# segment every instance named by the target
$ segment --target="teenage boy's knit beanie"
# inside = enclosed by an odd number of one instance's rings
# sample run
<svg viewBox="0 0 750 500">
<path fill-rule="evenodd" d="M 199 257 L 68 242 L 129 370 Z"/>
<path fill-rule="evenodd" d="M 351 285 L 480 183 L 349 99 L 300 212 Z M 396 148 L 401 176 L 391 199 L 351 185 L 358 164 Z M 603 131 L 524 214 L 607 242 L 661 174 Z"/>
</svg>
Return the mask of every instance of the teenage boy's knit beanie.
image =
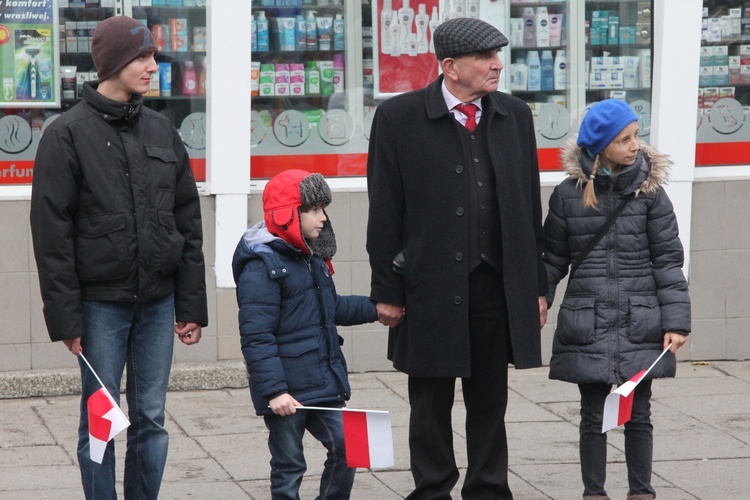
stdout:
<svg viewBox="0 0 750 500">
<path fill-rule="evenodd" d="M 639 120 L 635 114 L 626 102 L 618 99 L 607 99 L 594 104 L 585 115 L 581 124 L 577 141 L 577 145 L 587 150 L 593 155 L 597 155 L 626 127 L 631 123 Z"/>
<path fill-rule="evenodd" d="M 127 16 L 115 16 L 100 22 L 93 35 L 91 52 L 98 74 L 98 80 L 102 82 L 113 76 L 128 64 L 141 55 L 157 49 L 152 33 L 143 23 Z"/>
</svg>

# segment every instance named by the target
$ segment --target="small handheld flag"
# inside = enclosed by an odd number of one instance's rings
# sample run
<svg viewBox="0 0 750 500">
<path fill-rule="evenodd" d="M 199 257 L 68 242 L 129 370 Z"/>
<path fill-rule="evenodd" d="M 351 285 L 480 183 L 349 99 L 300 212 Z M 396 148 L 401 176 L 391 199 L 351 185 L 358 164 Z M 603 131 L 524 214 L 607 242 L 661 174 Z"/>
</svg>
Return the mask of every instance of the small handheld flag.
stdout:
<svg viewBox="0 0 750 500">
<path fill-rule="evenodd" d="M 90 457 L 92 461 L 101 464 L 105 453 L 108 442 L 131 424 L 128 419 L 114 400 L 83 354 L 79 354 L 102 387 L 88 398 L 87 403 Z"/>
<path fill-rule="evenodd" d="M 390 412 L 384 411 L 305 406 L 301 406 L 297 409 L 342 411 L 347 466 L 351 468 L 379 468 L 392 467 L 394 463 L 394 456 Z"/>
<path fill-rule="evenodd" d="M 634 391 L 639 382 L 643 379 L 664 356 L 671 346 L 671 343 L 652 364 L 647 370 L 642 370 L 611 392 L 607 397 L 605 401 L 603 418 L 602 433 L 604 433 L 627 422 L 631 419 Z"/>
<path fill-rule="evenodd" d="M 379 468 L 390 467 L 394 465 L 394 458 L 392 436 L 390 413 L 379 411 L 349 410 L 344 409 L 343 414 L 347 466 L 352 468 L 356 467 L 367 468 Z"/>
</svg>

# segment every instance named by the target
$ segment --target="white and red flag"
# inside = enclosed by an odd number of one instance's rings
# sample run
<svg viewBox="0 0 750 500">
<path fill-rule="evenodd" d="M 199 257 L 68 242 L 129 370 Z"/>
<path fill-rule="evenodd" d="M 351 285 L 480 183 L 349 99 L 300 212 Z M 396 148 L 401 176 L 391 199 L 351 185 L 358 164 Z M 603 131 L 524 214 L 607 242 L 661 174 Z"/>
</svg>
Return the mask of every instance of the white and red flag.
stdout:
<svg viewBox="0 0 750 500">
<path fill-rule="evenodd" d="M 99 382 L 102 387 L 91 395 L 87 401 L 90 457 L 92 461 L 101 464 L 109 441 L 129 426 L 130 422 L 104 386 L 96 373 L 83 355 L 80 355 Z"/>
<path fill-rule="evenodd" d="M 351 468 L 379 468 L 390 467 L 394 465 L 394 458 L 391 423 L 390 414 L 386 411 L 354 410 L 343 409 L 343 416 L 347 466 Z"/>
<path fill-rule="evenodd" d="M 379 468 L 392 467 L 394 463 L 394 456 L 390 412 L 384 411 L 305 406 L 297 406 L 298 409 L 337 411 L 342 411 L 346 458 L 347 466 L 351 468 Z"/>
<path fill-rule="evenodd" d="M 639 382 L 646 376 L 661 359 L 671 346 L 671 343 L 652 364 L 647 370 L 641 370 L 624 383 L 611 392 L 607 397 L 605 401 L 603 418 L 602 433 L 604 433 L 627 422 L 631 419 L 634 391 Z"/>
</svg>

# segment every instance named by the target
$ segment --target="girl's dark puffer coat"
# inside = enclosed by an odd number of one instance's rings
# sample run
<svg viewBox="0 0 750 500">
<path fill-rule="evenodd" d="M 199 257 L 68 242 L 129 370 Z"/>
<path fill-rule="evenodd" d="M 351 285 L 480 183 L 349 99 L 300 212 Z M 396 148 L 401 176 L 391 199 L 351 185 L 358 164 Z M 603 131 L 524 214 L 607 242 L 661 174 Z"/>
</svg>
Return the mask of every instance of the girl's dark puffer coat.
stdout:
<svg viewBox="0 0 750 500">
<path fill-rule="evenodd" d="M 269 400 L 287 392 L 303 405 L 310 406 L 332 403 L 342 406 L 351 395 L 346 363 L 340 345 L 343 341 L 337 332 L 336 325 L 347 326 L 377 321 L 376 305 L 366 296 L 338 296 L 326 261 L 315 254 L 305 258 L 300 250 L 268 232 L 265 223 L 261 222 L 250 228 L 240 241 L 235 251 L 232 265 L 240 309 L 239 322 L 242 350 L 247 365 L 251 395 L 257 415 L 273 414 L 268 406 Z"/>
<path fill-rule="evenodd" d="M 683 249 L 678 236 L 678 226 L 673 207 L 663 187 L 670 163 L 667 157 L 643 143 L 636 162 L 613 175 L 597 174 L 594 180 L 598 202 L 597 210 L 583 206 L 582 193 L 593 167 L 593 161 L 572 142 L 563 151 L 562 158 L 569 177 L 556 187 L 550 199 L 548 215 L 545 222 L 546 250 L 544 258 L 550 287 L 547 303 L 552 304 L 557 284 L 567 275 L 570 266 L 620 203 L 622 197 L 634 193 L 615 223 L 584 260 L 570 281 L 560 308 L 553 343 L 553 353 L 550 365 L 550 378 L 576 383 L 599 383 L 620 384 L 651 364 L 661 354 L 664 334 L 668 332 L 688 334 L 691 328 L 691 310 L 687 283 L 682 271 Z M 675 356 L 670 351 L 654 368 L 647 378 L 670 377 L 675 375 Z"/>
</svg>

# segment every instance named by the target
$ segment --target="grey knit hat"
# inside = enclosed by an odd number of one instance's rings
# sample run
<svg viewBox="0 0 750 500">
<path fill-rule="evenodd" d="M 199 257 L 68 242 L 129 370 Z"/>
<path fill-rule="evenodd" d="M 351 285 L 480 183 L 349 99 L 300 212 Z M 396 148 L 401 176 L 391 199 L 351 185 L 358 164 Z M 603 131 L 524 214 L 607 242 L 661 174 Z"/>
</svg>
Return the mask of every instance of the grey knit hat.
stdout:
<svg viewBox="0 0 750 500">
<path fill-rule="evenodd" d="M 499 50 L 510 42 L 498 29 L 486 22 L 475 18 L 454 18 L 440 24 L 434 33 L 434 45 L 437 59 L 441 61 L 446 58 L 453 58 L 467 54 L 484 52 L 490 50 Z"/>
</svg>

